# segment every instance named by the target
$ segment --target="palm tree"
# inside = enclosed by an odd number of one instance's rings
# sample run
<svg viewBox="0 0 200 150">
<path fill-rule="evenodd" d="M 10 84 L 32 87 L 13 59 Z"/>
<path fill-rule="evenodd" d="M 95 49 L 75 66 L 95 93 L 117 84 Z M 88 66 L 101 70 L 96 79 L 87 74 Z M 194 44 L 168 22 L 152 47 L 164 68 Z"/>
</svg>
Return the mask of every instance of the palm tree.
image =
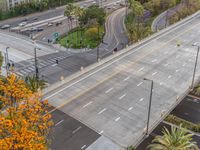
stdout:
<svg viewBox="0 0 200 150">
<path fill-rule="evenodd" d="M 25 81 L 27 85 L 27 86 L 31 91 L 35 93 L 36 92 L 38 92 L 38 90 L 41 90 L 45 88 L 47 84 L 47 82 L 45 80 L 41 79 L 37 80 L 35 75 L 31 76 L 29 76 L 25 77 Z"/>
<path fill-rule="evenodd" d="M 154 140 L 152 141 L 153 143 L 148 146 L 148 149 L 153 150 L 198 150 L 198 147 L 195 142 L 192 141 L 192 134 L 189 133 L 184 129 L 180 126 L 180 128 L 177 128 L 173 126 L 171 128 L 171 134 L 168 129 L 164 127 L 163 132 L 163 136 L 156 136 Z"/>
<path fill-rule="evenodd" d="M 194 89 L 192 92 L 194 94 L 198 96 L 200 96 L 200 84 L 198 84 Z"/>
<path fill-rule="evenodd" d="M 75 6 L 74 9 L 74 14 L 76 17 L 76 26 L 78 26 L 78 18 L 82 16 L 84 14 L 84 10 L 81 8 L 77 6 Z M 78 46 L 78 32 L 77 30 L 77 33 L 76 42 Z"/>
<path fill-rule="evenodd" d="M 70 3 L 66 5 L 64 13 L 64 16 L 67 16 L 68 19 L 67 19 L 69 22 L 68 26 L 69 25 L 68 27 L 70 31 L 72 28 L 72 17 L 74 14 L 75 6 L 71 3 Z"/>
</svg>

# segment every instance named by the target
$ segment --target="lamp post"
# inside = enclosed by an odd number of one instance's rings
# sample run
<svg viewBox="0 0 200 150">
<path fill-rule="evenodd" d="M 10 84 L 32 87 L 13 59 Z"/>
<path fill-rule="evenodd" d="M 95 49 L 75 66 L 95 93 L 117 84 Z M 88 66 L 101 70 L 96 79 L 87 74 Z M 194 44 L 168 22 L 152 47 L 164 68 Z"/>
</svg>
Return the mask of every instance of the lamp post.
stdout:
<svg viewBox="0 0 200 150">
<path fill-rule="evenodd" d="M 148 110 L 147 120 L 146 131 L 146 135 L 150 134 L 149 133 L 149 124 L 150 120 L 151 106 L 152 101 L 153 87 L 153 80 L 148 79 L 144 78 L 144 80 L 152 82 L 151 83 L 151 87 L 150 96 Z"/>
<path fill-rule="evenodd" d="M 35 74 L 36 80 L 38 83 L 39 77 L 39 72 L 37 60 L 37 50 L 41 50 L 41 49 L 37 47 L 35 41 L 34 44 L 35 47 L 34 48 L 34 53 L 35 67 Z"/>
<path fill-rule="evenodd" d="M 6 69 L 7 77 L 9 74 L 9 67 L 10 63 L 9 65 L 8 51 L 9 47 L 6 47 L 5 59 Z"/>
<path fill-rule="evenodd" d="M 200 44 L 199 46 L 198 43 L 193 43 L 195 44 L 191 45 L 197 47 L 197 51 L 195 63 L 193 74 L 192 80 L 191 89 L 193 89 L 195 76 L 196 70 L 198 59 L 199 52 L 200 48 Z"/>
</svg>

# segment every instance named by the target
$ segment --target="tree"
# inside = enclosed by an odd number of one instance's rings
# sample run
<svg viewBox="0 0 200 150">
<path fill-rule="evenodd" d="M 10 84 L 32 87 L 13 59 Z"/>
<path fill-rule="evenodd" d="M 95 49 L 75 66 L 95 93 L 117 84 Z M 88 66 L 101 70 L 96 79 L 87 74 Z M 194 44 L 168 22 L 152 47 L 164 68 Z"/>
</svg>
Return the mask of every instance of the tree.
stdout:
<svg viewBox="0 0 200 150">
<path fill-rule="evenodd" d="M 106 14 L 103 8 L 100 8 L 96 5 L 92 5 L 88 7 L 85 12 L 79 19 L 79 21 L 81 25 L 94 26 L 94 25 L 96 26 L 97 24 L 101 26 L 104 25 L 105 21 L 105 18 Z"/>
<path fill-rule="evenodd" d="M 98 29 L 94 27 L 93 28 L 89 28 L 85 33 L 86 37 L 91 40 L 98 40 L 99 36 L 98 35 Z"/>
<path fill-rule="evenodd" d="M 27 76 L 25 79 L 25 81 L 27 86 L 31 91 L 35 93 L 36 92 L 38 92 L 38 90 L 41 90 L 45 88 L 47 83 L 46 81 L 41 79 L 37 79 L 35 75 L 31 76 Z"/>
<path fill-rule="evenodd" d="M 4 60 L 1 52 L 0 53 L 0 68 L 2 67 L 3 61 Z M 0 69 L 0 70 L 1 70 L 2 69 Z"/>
<path fill-rule="evenodd" d="M 187 131 L 180 126 L 180 128 L 177 128 L 173 126 L 171 128 L 171 134 L 170 131 L 166 128 L 164 126 L 163 135 L 164 136 L 156 136 L 154 140 L 153 141 L 152 140 L 153 144 L 151 144 L 147 147 L 151 150 L 198 150 L 198 147 L 195 142 L 192 141 L 192 134 L 188 133 L 187 132 Z"/>
<path fill-rule="evenodd" d="M 10 150 L 33 149 L 48 149 L 49 142 L 47 138 L 50 131 L 50 126 L 52 126 L 51 115 L 47 113 L 47 108 L 48 106 L 46 100 L 42 103 L 38 100 L 39 98 L 37 94 L 31 92 L 26 86 L 23 80 L 19 79 L 13 74 L 4 79 L 0 78 L 0 98 L 3 103 L 3 107 L 1 108 L 0 119 L 0 149 L 4 150 Z"/>
</svg>

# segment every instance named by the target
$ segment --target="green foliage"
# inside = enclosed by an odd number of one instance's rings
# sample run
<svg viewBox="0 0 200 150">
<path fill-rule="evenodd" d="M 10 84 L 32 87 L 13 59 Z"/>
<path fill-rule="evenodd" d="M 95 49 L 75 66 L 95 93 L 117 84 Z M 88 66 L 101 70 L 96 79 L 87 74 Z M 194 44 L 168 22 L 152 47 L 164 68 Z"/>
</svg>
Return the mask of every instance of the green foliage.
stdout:
<svg viewBox="0 0 200 150">
<path fill-rule="evenodd" d="M 200 84 L 198 84 L 194 89 L 192 92 L 192 94 L 195 94 L 196 96 L 200 96 Z"/>
<path fill-rule="evenodd" d="M 192 137 L 193 135 L 189 133 L 183 128 L 180 125 L 180 128 L 177 128 L 173 126 L 171 128 L 171 132 L 166 128 L 164 126 L 163 132 L 163 136 L 157 135 L 155 138 L 152 142 L 148 147 L 150 150 L 198 150 L 198 147 L 195 142 L 192 141 Z"/>
<path fill-rule="evenodd" d="M 0 68 L 2 67 L 3 61 L 4 60 L 2 54 L 2 52 L 0 52 Z M 0 70 L 1 70 L 2 69 L 0 69 Z"/>
<path fill-rule="evenodd" d="M 66 36 L 62 38 L 61 37 L 58 41 L 58 43 L 65 47 L 78 48 L 94 48 L 98 46 L 101 41 L 101 40 L 103 37 L 104 32 L 104 28 L 103 27 L 99 27 L 99 36 L 100 34 L 99 38 L 96 38 L 96 35 L 95 33 L 95 36 L 95 38 L 91 38 L 90 36 L 88 33 L 86 35 L 86 32 L 90 31 L 91 28 L 95 28 L 95 32 L 96 33 L 96 28 L 97 27 L 92 27 L 90 28 L 79 28 L 75 30 L 70 32 L 67 36 L 66 38 Z M 94 36 L 94 35 L 91 35 L 92 36 Z M 66 45 L 67 43 L 67 47 Z"/>
<path fill-rule="evenodd" d="M 165 121 L 169 122 L 178 126 L 181 124 L 183 125 L 181 126 L 189 130 L 200 133 L 200 124 L 195 124 L 187 121 L 176 116 L 172 115 L 168 115 L 165 119 Z"/>
<path fill-rule="evenodd" d="M 79 16 L 79 21 L 81 25 L 88 25 L 92 26 L 98 24 L 101 26 L 103 26 L 105 22 L 106 13 L 105 12 L 103 8 L 99 8 L 97 5 L 92 5 L 90 6 L 86 9 L 84 14 L 80 17 Z"/>
<path fill-rule="evenodd" d="M 45 80 L 39 79 L 38 78 L 38 82 L 35 75 L 32 76 L 27 76 L 25 79 L 26 84 L 29 89 L 33 92 L 36 93 L 34 92 L 38 92 L 38 90 L 41 90 L 45 88 L 47 83 Z"/>
<path fill-rule="evenodd" d="M 130 146 L 126 148 L 128 149 L 126 150 L 134 150 L 136 149 L 132 146 Z"/>
<path fill-rule="evenodd" d="M 86 38 L 91 39 L 89 40 L 95 39 L 93 40 L 98 40 L 99 36 L 98 38 L 98 28 L 94 27 L 92 28 L 90 28 L 86 30 L 85 34 Z"/>
</svg>

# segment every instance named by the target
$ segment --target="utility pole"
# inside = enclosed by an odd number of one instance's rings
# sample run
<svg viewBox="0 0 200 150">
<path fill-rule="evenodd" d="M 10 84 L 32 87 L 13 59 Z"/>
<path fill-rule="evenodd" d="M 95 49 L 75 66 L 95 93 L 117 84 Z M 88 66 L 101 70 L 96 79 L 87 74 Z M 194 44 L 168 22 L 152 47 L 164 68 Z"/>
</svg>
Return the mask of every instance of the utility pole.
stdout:
<svg viewBox="0 0 200 150">
<path fill-rule="evenodd" d="M 150 135 L 149 134 L 149 127 L 150 119 L 151 107 L 152 101 L 153 87 L 153 80 L 151 80 L 144 78 L 144 80 L 152 82 L 151 83 L 151 87 L 150 94 L 149 103 L 148 112 L 147 119 L 146 132 L 146 136 Z"/>
<path fill-rule="evenodd" d="M 36 80 L 38 83 L 39 77 L 39 72 L 37 62 L 37 48 L 35 46 L 34 50 L 34 54 L 35 62 L 35 72 Z"/>
<path fill-rule="evenodd" d="M 194 87 L 194 82 L 196 70 L 198 59 L 199 52 L 200 48 L 200 45 L 197 45 L 197 43 L 195 43 L 191 46 L 196 46 L 197 47 L 197 51 L 195 63 L 193 74 L 192 80 L 191 89 L 195 88 Z"/>
<path fill-rule="evenodd" d="M 8 77 L 9 74 L 9 64 L 8 51 L 9 47 L 6 47 L 6 53 L 5 57 L 6 71 Z"/>
</svg>

